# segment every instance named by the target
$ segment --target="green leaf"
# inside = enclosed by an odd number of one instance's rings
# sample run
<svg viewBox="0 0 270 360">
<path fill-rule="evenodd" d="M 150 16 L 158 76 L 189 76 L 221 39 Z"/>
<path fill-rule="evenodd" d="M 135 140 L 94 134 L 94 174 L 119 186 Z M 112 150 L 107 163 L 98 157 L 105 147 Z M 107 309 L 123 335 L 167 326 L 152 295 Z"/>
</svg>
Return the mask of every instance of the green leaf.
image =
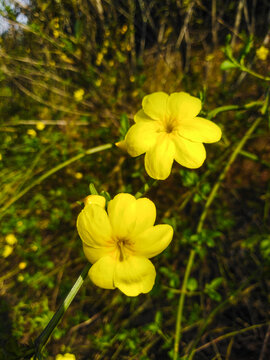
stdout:
<svg viewBox="0 0 270 360">
<path fill-rule="evenodd" d="M 93 183 L 90 183 L 89 188 L 91 196 L 92 195 L 99 195 L 99 194 L 96 189 Z"/>
<path fill-rule="evenodd" d="M 219 302 L 223 299 L 222 298 L 220 294 L 216 291 L 213 289 L 209 289 L 207 292 L 207 293 L 211 299 L 216 301 Z"/>
<path fill-rule="evenodd" d="M 225 71 L 226 70 L 232 69 L 233 68 L 237 68 L 237 66 L 229 60 L 225 60 L 220 66 L 220 69 Z"/>
<path fill-rule="evenodd" d="M 187 289 L 190 291 L 194 291 L 198 288 L 198 284 L 196 279 L 194 278 L 189 278 L 187 284 Z"/>
<path fill-rule="evenodd" d="M 129 128 L 129 121 L 126 113 L 122 113 L 124 114 L 121 114 L 120 119 L 120 133 L 121 139 L 124 139 L 127 132 Z"/>
<path fill-rule="evenodd" d="M 202 199 L 201 195 L 197 193 L 196 193 L 193 198 L 193 200 L 195 203 L 199 203 Z"/>
<path fill-rule="evenodd" d="M 214 289 L 218 288 L 222 283 L 223 282 L 223 278 L 222 277 L 218 277 L 214 279 L 208 284 L 207 284 L 209 288 Z"/>
<path fill-rule="evenodd" d="M 214 239 L 209 237 L 209 238 L 206 239 L 206 243 L 208 247 L 212 247 L 211 248 L 215 246 L 215 242 Z"/>
<path fill-rule="evenodd" d="M 110 201 L 111 199 L 111 197 L 109 193 L 103 190 L 100 192 L 100 195 L 104 197 L 106 199 L 106 203 Z"/>
<path fill-rule="evenodd" d="M 253 43 L 253 37 L 251 37 L 253 36 L 249 37 L 242 50 L 241 51 L 239 59 L 239 63 L 240 61 L 242 65 L 243 63 L 243 62 L 246 56 L 250 51 L 252 49 Z"/>
<path fill-rule="evenodd" d="M 183 169 L 179 169 L 181 170 L 179 172 L 182 178 L 182 182 L 184 186 L 189 187 L 193 186 L 194 185 L 198 183 L 199 178 L 196 172 L 195 171 L 191 171 Z"/>
</svg>

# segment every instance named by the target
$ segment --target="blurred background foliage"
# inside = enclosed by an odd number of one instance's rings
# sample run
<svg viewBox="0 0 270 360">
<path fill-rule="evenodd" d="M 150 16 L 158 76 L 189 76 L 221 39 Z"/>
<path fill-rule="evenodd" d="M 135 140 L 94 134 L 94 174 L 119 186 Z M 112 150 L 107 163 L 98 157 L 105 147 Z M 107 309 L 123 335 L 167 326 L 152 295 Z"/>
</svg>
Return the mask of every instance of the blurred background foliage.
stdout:
<svg viewBox="0 0 270 360">
<path fill-rule="evenodd" d="M 270 158 L 268 92 L 269 82 L 247 73 L 227 60 L 224 51 L 227 34 L 231 35 L 226 47 L 240 63 L 263 77 L 269 77 L 270 5 L 268 0 L 207 0 L 118 0 L 1 0 L 0 75 L 0 216 L 1 224 L 0 307 L 0 359 L 23 359 L 23 348 L 38 336 L 76 279 L 86 262 L 75 226 L 82 199 L 89 194 L 89 183 L 93 182 L 99 191 L 109 191 L 112 196 L 121 191 L 135 193 L 147 179 L 141 158 L 131 159 L 115 148 L 90 155 L 85 154 L 86 149 L 118 141 L 124 134 L 135 113 L 140 108 L 143 95 L 156 91 L 186 91 L 202 99 L 204 103 L 202 115 L 215 120 L 223 129 L 223 141 L 207 147 L 207 162 L 198 170 L 189 170 L 175 165 L 171 177 L 151 189 L 147 195 L 157 204 L 158 220 L 171 224 L 175 230 L 173 244 L 154 261 L 157 271 L 156 285 L 150 294 L 130 299 L 119 292 L 98 289 L 87 280 L 45 349 L 45 358 L 50 360 L 60 353 L 72 352 L 79 359 L 170 359 L 172 355 L 177 302 L 190 248 L 195 248 L 198 254 L 187 288 L 188 292 L 184 312 L 183 335 L 180 347 L 182 356 L 197 348 L 194 359 L 267 359 L 270 354 L 269 337 L 269 268 L 270 243 L 269 220 L 270 194 Z M 257 117 L 263 117 L 261 122 L 227 172 L 200 234 L 195 234 L 198 221 L 213 187 L 232 153 Z M 214 109 L 231 104 L 231 111 Z"/>
</svg>

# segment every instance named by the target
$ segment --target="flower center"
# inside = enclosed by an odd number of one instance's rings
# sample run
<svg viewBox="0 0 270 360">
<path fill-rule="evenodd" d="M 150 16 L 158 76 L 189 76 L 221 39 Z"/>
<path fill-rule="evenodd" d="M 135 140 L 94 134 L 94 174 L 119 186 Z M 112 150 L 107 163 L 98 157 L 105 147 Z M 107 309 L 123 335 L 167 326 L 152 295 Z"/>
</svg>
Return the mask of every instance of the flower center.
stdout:
<svg viewBox="0 0 270 360">
<path fill-rule="evenodd" d="M 119 252 L 119 261 L 123 261 L 127 259 L 128 255 L 131 251 L 128 248 L 131 244 L 129 240 L 125 239 L 118 239 L 116 245 L 117 243 L 117 248 Z"/>
<path fill-rule="evenodd" d="M 176 120 L 171 118 L 166 118 L 168 119 L 164 119 L 163 123 L 164 131 L 168 134 L 172 133 L 176 128 L 177 124 L 177 121 Z"/>
</svg>

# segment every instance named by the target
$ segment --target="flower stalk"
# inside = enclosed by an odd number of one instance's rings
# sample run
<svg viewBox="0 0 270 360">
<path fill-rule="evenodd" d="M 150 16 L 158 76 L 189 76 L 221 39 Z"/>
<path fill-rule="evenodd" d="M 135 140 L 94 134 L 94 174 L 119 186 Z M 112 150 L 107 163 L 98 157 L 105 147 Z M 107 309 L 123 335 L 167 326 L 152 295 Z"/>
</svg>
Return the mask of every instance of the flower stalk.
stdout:
<svg viewBox="0 0 270 360">
<path fill-rule="evenodd" d="M 58 324 L 69 307 L 71 303 L 81 287 L 88 274 L 91 264 L 87 264 L 66 297 L 54 315 L 38 338 L 35 341 L 35 352 L 34 359 L 38 358 L 43 348 L 46 344 L 50 336 L 55 328 Z"/>
</svg>

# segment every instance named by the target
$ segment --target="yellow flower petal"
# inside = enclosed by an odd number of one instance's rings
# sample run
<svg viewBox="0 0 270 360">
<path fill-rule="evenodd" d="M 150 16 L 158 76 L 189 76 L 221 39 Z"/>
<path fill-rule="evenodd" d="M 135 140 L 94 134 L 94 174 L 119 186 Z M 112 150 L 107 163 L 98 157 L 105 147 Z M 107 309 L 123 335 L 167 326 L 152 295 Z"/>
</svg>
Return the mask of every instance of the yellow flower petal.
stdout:
<svg viewBox="0 0 270 360">
<path fill-rule="evenodd" d="M 109 218 L 113 231 L 114 236 L 119 239 L 123 239 L 128 238 L 129 234 L 134 230 L 136 223 L 136 201 L 135 197 L 129 194 L 125 193 L 121 193 L 116 195 L 113 200 L 109 201 L 108 206 L 108 214 Z"/>
<path fill-rule="evenodd" d="M 59 354 L 57 355 L 55 359 L 56 360 L 76 360 L 76 358 L 74 354 L 68 353 L 63 354 L 65 355 Z"/>
<path fill-rule="evenodd" d="M 101 206 L 104 210 L 106 202 L 106 201 L 104 197 L 99 195 L 91 195 L 87 196 L 84 200 L 85 205 L 90 204 L 95 204 Z"/>
<path fill-rule="evenodd" d="M 192 141 L 197 142 L 211 143 L 219 141 L 221 137 L 222 133 L 220 128 L 213 122 L 203 118 L 199 117 L 195 117 L 195 118 L 188 121 L 183 121 L 179 127 L 178 131 L 181 136 Z"/>
<path fill-rule="evenodd" d="M 133 248 L 136 254 L 136 255 L 143 256 L 150 258 L 159 254 L 169 245 L 172 239 L 173 235 L 173 229 L 170 225 L 164 224 L 153 226 L 143 232 L 132 238 L 132 240 L 134 243 Z"/>
<path fill-rule="evenodd" d="M 179 164 L 188 168 L 196 168 L 200 167 L 203 163 L 206 157 L 206 153 L 203 143 L 193 142 L 178 135 L 174 135 L 172 138 L 174 142 L 176 151 L 175 154 L 175 159 Z"/>
<path fill-rule="evenodd" d="M 178 93 L 173 93 L 169 96 L 168 105 L 168 110 L 169 116 L 173 119 L 177 119 L 179 123 L 187 119 L 191 119 L 197 116 L 199 113 L 201 109 L 201 103 L 200 99 L 197 98 L 192 96 L 187 93 L 183 92 L 176 92 Z"/>
<path fill-rule="evenodd" d="M 158 126 L 157 122 L 151 120 L 146 122 L 142 121 L 137 123 L 131 127 L 126 135 L 125 141 L 127 150 L 130 155 L 134 157 L 140 155 L 144 153 L 149 149 L 154 146 L 157 140 L 158 136 L 157 129 L 158 131 Z"/>
<path fill-rule="evenodd" d="M 109 219 L 107 214 L 105 210 L 101 206 L 94 204 L 87 204 L 84 208 L 80 213 L 77 220 L 77 226 L 78 232 L 83 242 L 89 246 L 96 247 L 103 247 L 111 246 L 112 242 L 112 231 Z"/>
<path fill-rule="evenodd" d="M 76 358 L 74 354 L 69 353 L 65 353 L 64 356 L 65 360 L 76 360 Z"/>
<path fill-rule="evenodd" d="M 116 249 L 116 245 L 114 244 L 108 244 L 108 246 L 96 247 L 86 245 L 88 244 L 83 243 L 83 250 L 85 255 L 89 262 L 93 264 L 99 260 L 101 258 L 110 254 L 112 255 L 115 251 Z"/>
<path fill-rule="evenodd" d="M 149 176 L 155 179 L 162 180 L 166 179 L 170 174 L 175 154 L 175 147 L 173 142 L 168 134 L 163 133 L 159 134 L 156 145 L 146 152 L 145 159 L 145 168 Z"/>
<path fill-rule="evenodd" d="M 155 205 L 152 201 L 147 198 L 141 198 L 136 200 L 136 223 L 133 231 L 129 236 L 132 240 L 135 235 L 139 234 L 149 228 L 153 226 L 156 218 L 156 209 Z"/>
<path fill-rule="evenodd" d="M 115 288 L 113 280 L 115 271 L 116 261 L 110 256 L 105 256 L 101 258 L 96 262 L 94 264 L 90 269 L 88 274 L 92 282 L 97 286 L 106 289 L 113 289 Z"/>
<path fill-rule="evenodd" d="M 162 120 L 166 115 L 167 103 L 169 96 L 169 95 L 163 92 L 156 92 L 151 94 L 144 97 L 142 102 L 142 106 L 145 113 L 151 118 L 155 120 Z"/>
<path fill-rule="evenodd" d="M 115 269 L 114 279 L 114 283 L 116 287 L 128 296 L 136 296 L 142 293 L 148 293 L 153 287 L 155 280 L 156 272 L 154 267 L 152 263 L 147 258 L 138 256 L 130 256 L 129 258 L 123 261 L 117 262 Z"/>
<path fill-rule="evenodd" d="M 135 115 L 134 118 L 135 123 L 143 121 L 153 121 L 153 119 L 146 114 L 143 110 L 144 109 L 140 109 Z"/>
</svg>

